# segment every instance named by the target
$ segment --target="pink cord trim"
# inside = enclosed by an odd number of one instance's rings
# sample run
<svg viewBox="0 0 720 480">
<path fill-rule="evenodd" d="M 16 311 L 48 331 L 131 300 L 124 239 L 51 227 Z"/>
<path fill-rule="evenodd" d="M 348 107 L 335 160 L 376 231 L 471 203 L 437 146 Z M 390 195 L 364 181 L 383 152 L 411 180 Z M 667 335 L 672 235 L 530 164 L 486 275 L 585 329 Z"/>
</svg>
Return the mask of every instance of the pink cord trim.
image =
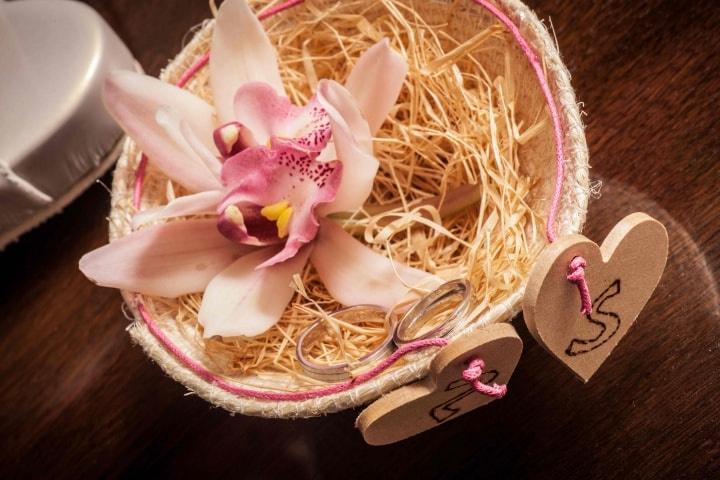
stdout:
<svg viewBox="0 0 720 480">
<path fill-rule="evenodd" d="M 176 86 L 183 88 L 192 77 L 201 69 L 208 63 L 210 55 L 210 51 L 207 51 L 192 64 L 181 76 L 177 82 Z"/>
<path fill-rule="evenodd" d="M 542 64 L 534 51 L 522 35 L 518 27 L 502 12 L 495 6 L 487 0 L 473 0 L 478 4 L 483 6 L 500 20 L 511 32 L 528 59 L 537 77 L 550 112 L 553 126 L 554 138 L 556 149 L 556 171 L 555 186 L 549 211 L 546 229 L 546 234 L 549 242 L 553 242 L 557 239 L 555 226 L 560 206 L 564 179 L 565 158 L 562 125 L 559 113 L 553 97 L 551 89 L 545 75 Z M 567 278 L 578 286 L 582 305 L 582 313 L 588 315 L 592 312 L 592 303 L 589 289 L 584 274 L 586 262 L 582 257 L 575 257 L 568 268 L 572 271 Z M 577 259 L 582 260 L 582 266 L 578 265 Z"/>
<path fill-rule="evenodd" d="M 592 313 L 592 301 L 585 273 L 585 269 L 587 266 L 587 262 L 582 256 L 576 256 L 571 261 L 568 267 L 567 279 L 571 282 L 576 284 L 581 298 L 581 314 L 588 315 Z"/>
<path fill-rule="evenodd" d="M 187 368 L 206 381 L 230 393 L 251 398 L 274 401 L 298 401 L 311 399 L 344 392 L 373 379 L 399 360 L 409 353 L 431 347 L 444 347 L 450 342 L 444 338 L 433 338 L 418 340 L 401 346 L 391 354 L 371 369 L 349 380 L 313 390 L 293 392 L 278 392 L 253 389 L 236 385 L 212 373 L 199 363 L 186 354 L 168 338 L 149 313 L 142 302 L 138 301 L 137 308 L 151 333 Z M 482 359 L 474 358 L 463 372 L 463 378 L 480 393 L 495 398 L 502 398 L 507 392 L 506 385 L 486 385 L 479 380 L 485 365 Z"/>
<path fill-rule="evenodd" d="M 550 112 L 553 128 L 556 151 L 556 173 L 555 186 L 548 217 L 546 232 L 548 240 L 553 243 L 556 239 L 556 232 L 555 227 L 561 199 L 564 179 L 565 157 L 562 125 L 560 116 L 556 106 L 550 86 L 545 76 L 542 64 L 533 49 L 525 39 L 516 25 L 501 11 L 494 5 L 487 0 L 473 0 L 478 4 L 484 7 L 494 15 L 509 29 L 529 61 L 537 77 Z"/>
<path fill-rule="evenodd" d="M 263 11 L 258 14 L 258 19 L 263 20 L 283 11 L 291 8 L 301 4 L 305 1 L 303 0 L 290 0 L 285 2 L 269 8 Z"/>
<path fill-rule="evenodd" d="M 137 308 L 150 331 L 166 349 L 176 357 L 182 364 L 204 380 L 226 391 L 240 396 L 264 400 L 279 401 L 296 401 L 312 399 L 342 392 L 349 390 L 357 385 L 364 383 L 376 377 L 404 356 L 412 352 L 430 347 L 441 347 L 448 344 L 448 340 L 443 338 L 432 338 L 415 341 L 401 346 L 373 368 L 349 380 L 313 390 L 293 392 L 278 392 L 253 389 L 236 385 L 212 373 L 199 363 L 187 355 L 168 338 L 149 313 L 142 302 L 138 301 Z"/>
<path fill-rule="evenodd" d="M 179 360 L 182 364 L 204 380 L 226 391 L 240 396 L 273 401 L 296 401 L 317 398 L 346 391 L 377 376 L 408 353 L 430 347 L 441 347 L 450 343 L 445 338 L 431 338 L 404 344 L 372 369 L 350 380 L 318 389 L 300 392 L 276 392 L 250 389 L 233 384 L 209 371 L 202 365 L 187 355 L 168 338 L 146 309 L 139 296 L 136 307 L 149 330 L 163 346 Z M 510 30 L 534 69 L 550 111 L 556 146 L 556 175 L 555 188 L 548 217 L 546 233 L 549 241 L 553 242 L 556 238 L 555 225 L 561 199 L 564 175 L 564 150 L 562 128 L 559 114 L 541 64 L 536 55 L 517 27 L 504 13 L 486 0 L 474 0 L 476 4 L 482 6 L 495 16 Z M 480 393 L 495 398 L 502 398 L 507 392 L 507 385 L 486 385 L 479 380 L 485 366 L 482 359 L 474 358 L 463 372 L 463 378 Z M 139 209 L 148 158 L 143 153 L 137 169 L 134 183 L 133 202 L 135 208 Z M 193 76 L 209 62 L 210 52 L 208 51 L 183 73 L 177 83 L 178 87 L 183 88 Z M 295 6 L 302 4 L 305 0 L 291 0 L 270 8 L 257 15 L 262 20 Z M 587 292 L 587 284 L 584 280 L 584 270 L 582 270 L 583 283 Z M 582 286 L 578 284 L 582 296 Z"/>
<path fill-rule="evenodd" d="M 499 385 L 494 382 L 491 386 L 480 381 L 485 365 L 484 361 L 478 357 L 474 357 L 469 363 L 468 367 L 462 372 L 463 379 L 472 385 L 476 391 L 484 395 L 498 399 L 504 397 L 507 392 L 507 384 Z"/>
</svg>

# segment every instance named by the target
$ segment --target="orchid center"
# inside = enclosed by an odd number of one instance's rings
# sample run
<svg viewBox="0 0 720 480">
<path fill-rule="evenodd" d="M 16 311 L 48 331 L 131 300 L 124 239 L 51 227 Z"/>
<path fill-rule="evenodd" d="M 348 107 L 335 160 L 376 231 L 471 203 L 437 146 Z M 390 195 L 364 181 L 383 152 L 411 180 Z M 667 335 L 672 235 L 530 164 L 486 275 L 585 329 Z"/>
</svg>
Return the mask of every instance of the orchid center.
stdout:
<svg viewBox="0 0 720 480">
<path fill-rule="evenodd" d="M 275 221 L 277 228 L 277 233 L 279 238 L 285 238 L 288 234 L 288 227 L 293 213 L 293 209 L 287 200 L 284 200 L 279 202 L 263 207 L 260 212 L 262 216 L 271 221 Z"/>
<path fill-rule="evenodd" d="M 279 202 L 265 207 L 252 203 L 243 203 L 238 204 L 232 203 L 222 208 L 218 220 L 218 230 L 227 238 L 238 243 L 253 245 L 267 245 L 281 242 L 284 238 L 288 236 L 289 224 L 292 217 L 293 211 L 288 202 Z"/>
<path fill-rule="evenodd" d="M 335 148 L 326 149 L 332 137 L 330 116 L 315 96 L 303 107 L 294 106 L 285 96 L 279 96 L 271 86 L 260 82 L 249 82 L 237 90 L 234 100 L 236 121 L 220 126 L 214 133 L 215 144 L 224 161 L 221 172 L 221 179 L 227 193 L 218 208 L 218 230 L 227 238 L 237 243 L 260 246 L 282 244 L 282 248 L 273 259 L 273 263 L 290 258 L 305 244 L 312 242 L 317 235 L 319 224 L 315 211 L 316 206 L 334 201 L 342 176 L 342 164 L 334 158 Z"/>
</svg>

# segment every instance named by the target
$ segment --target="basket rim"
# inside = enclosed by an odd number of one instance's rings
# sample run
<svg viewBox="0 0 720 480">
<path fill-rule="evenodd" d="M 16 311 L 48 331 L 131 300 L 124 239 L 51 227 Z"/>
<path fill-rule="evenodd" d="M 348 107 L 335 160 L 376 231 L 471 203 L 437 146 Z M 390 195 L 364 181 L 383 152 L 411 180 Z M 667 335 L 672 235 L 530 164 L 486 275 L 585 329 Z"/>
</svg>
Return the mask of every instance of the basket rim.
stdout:
<svg viewBox="0 0 720 480">
<path fill-rule="evenodd" d="M 120 291 L 136 320 L 127 328 L 131 337 L 168 375 L 204 399 L 231 412 L 274 418 L 309 417 L 359 406 L 403 385 L 424 377 L 429 370 L 430 363 L 437 353 L 437 349 L 414 354 L 411 361 L 391 373 L 383 374 L 370 381 L 346 391 L 312 399 L 279 401 L 258 399 L 231 393 L 194 372 L 155 335 L 138 309 L 137 302 L 143 296 L 127 291 Z M 570 76 L 548 31 L 532 10 L 519 0 L 493 0 L 494 5 L 518 27 L 528 44 L 546 61 L 546 81 L 551 87 L 553 100 L 560 115 L 565 151 L 565 165 L 573 164 L 572 175 L 566 168 L 558 221 L 558 235 L 579 233 L 585 220 L 589 193 L 588 154 L 583 125 L 570 81 Z M 494 305 L 454 338 L 460 338 L 487 324 L 511 319 L 519 312 L 526 285 L 526 278 L 521 286 L 503 301 Z M 133 140 L 127 138 L 113 178 L 112 201 L 113 207 L 119 198 L 123 198 L 133 189 L 126 180 L 130 169 L 128 152 Z M 182 73 L 185 58 L 212 30 L 214 19 L 206 22 L 190 41 L 162 72 L 160 79 L 167 81 L 173 74 Z M 110 221 L 110 238 L 117 235 L 115 222 Z M 233 382 L 232 378 L 226 378 L 208 371 L 211 375 Z M 486 14 L 496 14 L 485 8 Z"/>
</svg>

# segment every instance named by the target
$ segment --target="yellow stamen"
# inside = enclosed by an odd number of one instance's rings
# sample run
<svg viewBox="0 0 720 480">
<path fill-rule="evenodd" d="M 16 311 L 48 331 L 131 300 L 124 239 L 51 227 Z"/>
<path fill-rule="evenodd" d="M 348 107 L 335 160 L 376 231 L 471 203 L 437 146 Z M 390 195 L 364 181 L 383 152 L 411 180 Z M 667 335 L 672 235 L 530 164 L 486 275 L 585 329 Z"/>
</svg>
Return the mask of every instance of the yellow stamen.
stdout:
<svg viewBox="0 0 720 480">
<path fill-rule="evenodd" d="M 284 210 L 283 210 L 276 222 L 278 231 L 278 237 L 283 238 L 288 235 L 288 231 L 289 223 L 293 213 L 293 207 L 288 207 Z"/>
<path fill-rule="evenodd" d="M 225 215 L 229 220 L 237 225 L 243 225 L 244 223 L 243 215 L 238 207 L 234 205 L 229 205 L 224 211 Z"/>
<path fill-rule="evenodd" d="M 279 239 L 287 236 L 289 223 L 293 213 L 293 208 L 289 206 L 287 199 L 279 202 L 263 207 L 260 212 L 262 216 L 271 221 L 275 221 L 277 226 Z"/>
<path fill-rule="evenodd" d="M 261 215 L 267 219 L 271 221 L 275 221 L 279 219 L 285 210 L 289 208 L 289 202 L 286 200 L 285 200 L 266 206 L 260 210 Z"/>
</svg>

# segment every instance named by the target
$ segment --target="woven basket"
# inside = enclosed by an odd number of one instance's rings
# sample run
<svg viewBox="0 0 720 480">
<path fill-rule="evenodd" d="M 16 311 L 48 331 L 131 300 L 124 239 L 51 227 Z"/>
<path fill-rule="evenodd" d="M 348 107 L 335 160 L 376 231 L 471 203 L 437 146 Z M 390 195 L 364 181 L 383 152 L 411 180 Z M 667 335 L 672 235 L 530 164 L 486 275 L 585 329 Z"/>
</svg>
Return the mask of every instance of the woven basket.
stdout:
<svg viewBox="0 0 720 480">
<path fill-rule="evenodd" d="M 268 417 L 308 417 L 354 407 L 368 402 L 391 390 L 425 376 L 435 351 L 426 351 L 415 354 L 402 366 L 344 392 L 313 399 L 297 401 L 269 401 L 239 396 L 209 382 L 186 367 L 148 327 L 137 308 L 137 294 L 123 291 L 124 296 L 136 319 L 128 329 L 131 336 L 166 373 L 206 400 L 231 412 Z M 587 149 L 581 121 L 569 75 L 547 30 L 530 9 L 518 0 L 496 0 L 495 5 L 517 26 L 538 57 L 543 59 L 547 77 L 561 120 L 565 152 L 565 175 L 556 232 L 561 235 L 579 232 L 585 219 L 589 189 Z M 551 122 L 537 77 L 521 48 L 516 43 L 512 47 L 511 66 L 519 93 L 516 109 L 516 115 L 543 109 L 548 118 L 546 130 L 526 145 L 522 152 L 521 170 L 539 180 L 529 200 L 539 211 L 547 211 L 555 184 L 555 147 Z M 460 39 L 471 37 L 482 28 L 497 22 L 497 18 L 485 9 L 469 0 L 456 2 L 433 0 L 418 2 L 407 1 L 427 20 L 448 22 L 447 32 Z M 110 228 L 111 239 L 127 235 L 131 230 L 132 199 L 138 156 L 134 143 L 128 138 L 114 174 Z M 208 21 L 160 76 L 164 81 L 175 82 L 189 66 L 205 53 L 204 49 L 213 29 L 214 21 Z M 455 333 L 455 338 L 490 323 L 510 320 L 519 310 L 525 287 L 525 283 L 501 303 L 494 304 L 464 330 Z M 163 322 L 161 326 L 164 336 L 187 355 L 203 365 L 205 352 L 187 339 L 172 322 Z M 491 74 L 505 67 L 505 60 L 482 50 L 473 53 Z M 292 19 L 291 12 L 283 12 L 264 21 L 266 28 Z M 335 1 L 314 1 L 311 5 L 321 11 Z M 283 381 L 267 387 L 275 391 L 284 389 Z M 186 87 L 192 91 L 199 87 L 192 80 Z M 237 380 L 226 379 L 231 383 L 243 384 Z M 310 8 L 300 4 L 296 9 Z"/>
</svg>

